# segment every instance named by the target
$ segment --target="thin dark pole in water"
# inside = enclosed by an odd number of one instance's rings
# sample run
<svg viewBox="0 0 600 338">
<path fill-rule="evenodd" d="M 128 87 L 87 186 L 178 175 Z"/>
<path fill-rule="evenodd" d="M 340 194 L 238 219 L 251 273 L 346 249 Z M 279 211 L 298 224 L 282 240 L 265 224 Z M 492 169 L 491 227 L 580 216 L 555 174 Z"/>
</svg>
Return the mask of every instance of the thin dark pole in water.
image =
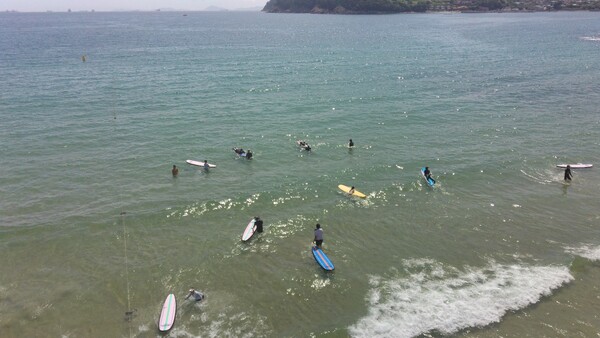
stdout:
<svg viewBox="0 0 600 338">
<path fill-rule="evenodd" d="M 130 322 L 133 317 L 135 310 L 131 310 L 130 289 L 130 284 L 128 276 L 128 267 L 127 244 L 127 239 L 128 235 L 126 225 L 124 219 L 126 212 L 122 211 L 120 214 L 121 224 L 123 228 L 124 255 L 125 271 L 126 284 L 127 302 L 127 310 L 125 313 L 125 321 Z M 131 329 L 131 325 L 129 325 L 129 335 L 131 338 L 132 334 Z"/>
</svg>

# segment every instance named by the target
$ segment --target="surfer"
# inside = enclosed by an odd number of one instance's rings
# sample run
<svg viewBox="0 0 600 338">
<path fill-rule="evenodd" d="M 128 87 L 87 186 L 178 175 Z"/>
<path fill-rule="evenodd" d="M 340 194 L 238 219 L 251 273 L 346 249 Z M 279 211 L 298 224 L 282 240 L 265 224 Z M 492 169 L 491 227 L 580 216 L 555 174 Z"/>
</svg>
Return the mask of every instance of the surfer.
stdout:
<svg viewBox="0 0 600 338">
<path fill-rule="evenodd" d="M 246 153 L 246 158 L 247 160 L 251 159 L 253 155 L 250 149 L 248 149 L 248 151 Z"/>
<path fill-rule="evenodd" d="M 205 296 L 202 292 L 198 291 L 193 288 L 192 287 L 189 291 L 189 294 L 185 297 L 185 301 L 186 300 L 191 297 L 194 297 L 195 301 L 200 301 L 204 299 L 205 297 Z"/>
<path fill-rule="evenodd" d="M 178 175 L 179 169 L 175 166 L 177 165 L 173 165 L 172 172 L 173 177 L 175 177 Z"/>
<path fill-rule="evenodd" d="M 238 155 L 242 155 L 244 152 L 245 151 L 241 148 L 233 148 L 234 152 L 238 154 Z"/>
<path fill-rule="evenodd" d="M 572 175 L 570 165 L 567 165 L 565 171 L 564 176 L 564 180 L 567 181 L 571 181 L 572 177 Z"/>
<path fill-rule="evenodd" d="M 256 216 L 255 218 L 255 222 L 256 230 L 258 233 L 262 233 L 263 231 L 263 221 L 259 218 L 261 217 Z"/>
<path fill-rule="evenodd" d="M 349 196 L 350 195 L 354 194 L 355 190 L 355 188 L 353 185 L 348 192 Z"/>
<path fill-rule="evenodd" d="M 209 165 L 207 161 L 208 160 L 204 160 L 203 167 L 206 171 L 207 170 L 209 169 Z"/>
<path fill-rule="evenodd" d="M 424 175 L 427 180 L 431 180 L 434 184 L 435 182 L 436 181 L 432 178 L 431 177 L 431 173 L 428 167 L 425 167 L 424 174 Z"/>
<path fill-rule="evenodd" d="M 319 223 L 316 224 L 316 228 L 314 231 L 314 242 L 318 248 L 321 248 L 321 246 L 323 242 L 323 231 Z"/>
<path fill-rule="evenodd" d="M 352 139 L 350 139 L 348 145 L 349 149 L 350 148 L 354 147 L 354 144 Z"/>
</svg>

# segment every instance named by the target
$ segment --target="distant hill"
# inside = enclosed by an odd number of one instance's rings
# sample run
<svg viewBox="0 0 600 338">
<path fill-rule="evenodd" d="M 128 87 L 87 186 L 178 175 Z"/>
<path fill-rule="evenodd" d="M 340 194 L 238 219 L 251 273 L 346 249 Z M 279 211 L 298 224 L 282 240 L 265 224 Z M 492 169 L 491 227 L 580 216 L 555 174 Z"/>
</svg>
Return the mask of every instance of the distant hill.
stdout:
<svg viewBox="0 0 600 338">
<path fill-rule="evenodd" d="M 580 10 L 600 10 L 600 0 L 595 0 L 269 0 L 262 11 L 273 13 L 308 13 L 331 14 L 383 14 L 390 13 L 444 11 L 475 12 L 502 11 L 502 12 L 533 11 Z"/>
</svg>

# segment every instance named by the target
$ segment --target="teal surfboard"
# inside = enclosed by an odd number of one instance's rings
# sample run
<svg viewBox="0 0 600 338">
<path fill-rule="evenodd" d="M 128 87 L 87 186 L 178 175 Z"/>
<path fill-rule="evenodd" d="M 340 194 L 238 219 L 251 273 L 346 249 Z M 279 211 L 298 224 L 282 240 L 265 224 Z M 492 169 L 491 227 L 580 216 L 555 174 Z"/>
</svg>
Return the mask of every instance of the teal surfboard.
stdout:
<svg viewBox="0 0 600 338">
<path fill-rule="evenodd" d="M 421 174 L 423 178 L 424 178 L 429 186 L 432 187 L 435 185 L 435 181 L 434 180 L 430 178 L 426 178 L 425 175 L 425 167 L 421 168 Z"/>
</svg>

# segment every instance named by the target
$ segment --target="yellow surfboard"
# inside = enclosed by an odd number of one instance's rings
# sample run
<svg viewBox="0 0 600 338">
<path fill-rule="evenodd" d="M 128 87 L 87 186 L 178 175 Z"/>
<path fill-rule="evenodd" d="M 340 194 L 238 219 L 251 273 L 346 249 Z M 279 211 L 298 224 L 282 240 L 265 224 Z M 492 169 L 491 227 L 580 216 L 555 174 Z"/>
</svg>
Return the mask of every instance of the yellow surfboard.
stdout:
<svg viewBox="0 0 600 338">
<path fill-rule="evenodd" d="M 338 187 L 339 189 L 348 194 L 351 188 L 345 185 L 340 184 Z M 368 197 L 364 194 L 355 189 L 352 195 L 357 197 L 364 198 Z"/>
</svg>

